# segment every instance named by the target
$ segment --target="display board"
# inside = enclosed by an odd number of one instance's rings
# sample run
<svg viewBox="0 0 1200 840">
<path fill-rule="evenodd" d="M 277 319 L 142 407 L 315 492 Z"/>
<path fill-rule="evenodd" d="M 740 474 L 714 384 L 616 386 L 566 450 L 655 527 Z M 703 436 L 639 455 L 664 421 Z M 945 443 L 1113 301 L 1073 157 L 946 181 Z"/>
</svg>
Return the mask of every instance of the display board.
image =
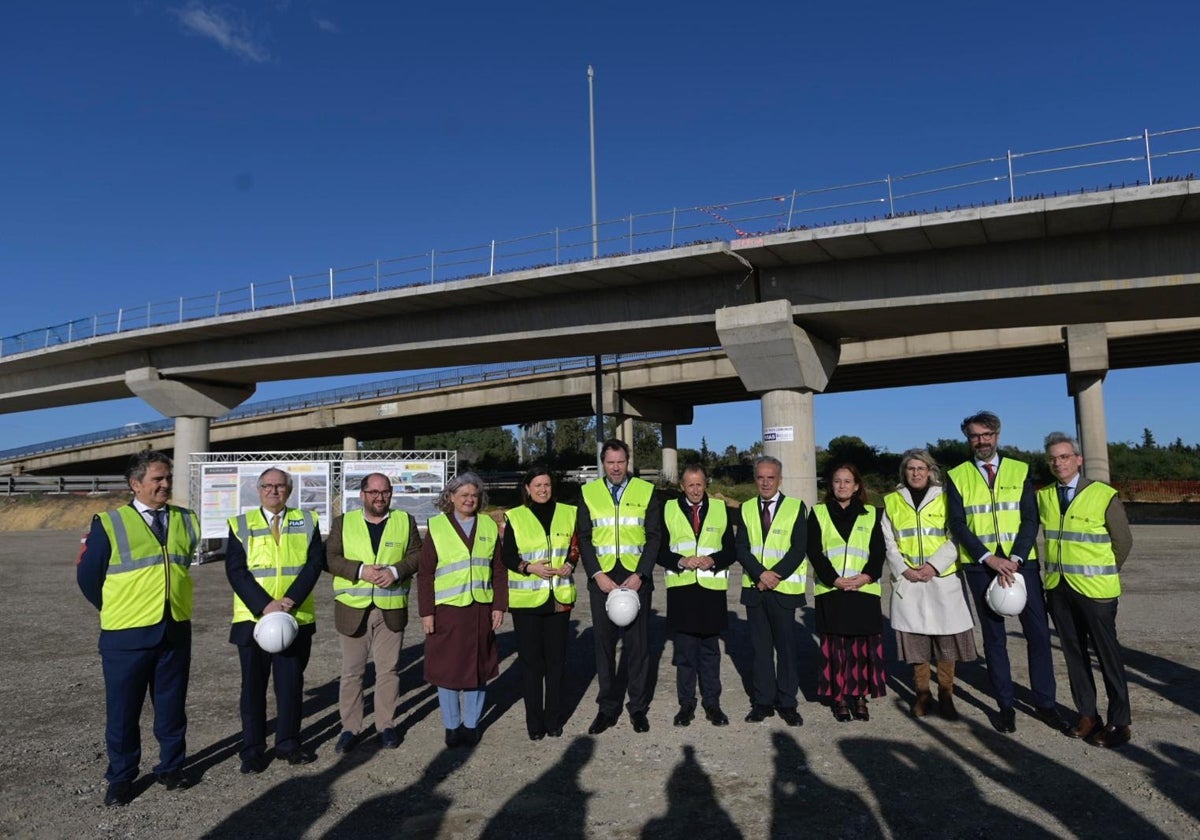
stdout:
<svg viewBox="0 0 1200 840">
<path fill-rule="evenodd" d="M 206 539 L 219 539 L 228 535 L 228 519 L 259 506 L 261 502 L 257 486 L 258 476 L 268 468 L 279 468 L 291 475 L 293 487 L 287 503 L 288 507 L 314 511 L 317 515 L 319 527 L 323 534 L 327 534 L 332 514 L 332 489 L 330 461 L 241 461 L 233 463 L 207 463 L 201 465 L 201 523 L 202 537 Z"/>
<path fill-rule="evenodd" d="M 388 477 L 393 487 L 392 508 L 412 514 L 418 525 L 425 525 L 429 518 L 438 513 L 434 503 L 446 484 L 446 462 L 442 460 L 384 461 L 375 460 L 371 461 L 344 461 L 342 467 L 342 512 L 362 509 L 359 487 L 363 478 L 372 473 L 380 473 Z"/>
</svg>

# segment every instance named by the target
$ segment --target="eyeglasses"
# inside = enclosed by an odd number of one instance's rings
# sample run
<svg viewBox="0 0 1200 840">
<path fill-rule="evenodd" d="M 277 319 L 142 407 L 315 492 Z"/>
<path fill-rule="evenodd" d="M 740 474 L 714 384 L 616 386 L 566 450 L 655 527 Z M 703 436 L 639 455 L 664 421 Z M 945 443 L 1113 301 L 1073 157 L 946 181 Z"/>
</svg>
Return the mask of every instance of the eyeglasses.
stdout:
<svg viewBox="0 0 1200 840">
<path fill-rule="evenodd" d="M 363 496 L 370 498 L 375 498 L 391 496 L 393 492 L 390 488 L 387 490 L 367 490 L 361 491 Z"/>
<path fill-rule="evenodd" d="M 979 441 L 995 439 L 998 433 L 994 431 L 987 431 L 987 432 L 968 434 L 966 438 L 970 441 Z"/>
<path fill-rule="evenodd" d="M 266 491 L 275 492 L 282 492 L 288 490 L 289 486 L 285 484 L 260 484 L 259 488 Z"/>
</svg>

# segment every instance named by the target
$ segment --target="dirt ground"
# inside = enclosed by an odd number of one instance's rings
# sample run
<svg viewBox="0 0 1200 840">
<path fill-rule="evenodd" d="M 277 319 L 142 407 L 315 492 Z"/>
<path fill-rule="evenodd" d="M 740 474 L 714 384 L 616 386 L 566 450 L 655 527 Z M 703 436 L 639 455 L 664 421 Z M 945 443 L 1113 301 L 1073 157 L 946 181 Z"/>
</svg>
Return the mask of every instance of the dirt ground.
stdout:
<svg viewBox="0 0 1200 840">
<path fill-rule="evenodd" d="M 573 711 L 562 738 L 530 742 L 525 733 L 510 620 L 501 631 L 501 675 L 489 688 L 483 742 L 474 750 L 444 750 L 435 694 L 422 680 L 420 633 L 415 613 L 408 633 L 397 721 L 405 739 L 397 751 L 380 751 L 371 737 L 345 758 L 336 756 L 338 653 L 328 581 L 319 585 L 318 633 L 307 674 L 304 737 L 320 758 L 302 769 L 275 762 L 259 777 L 239 774 L 238 664 L 227 638 L 231 596 L 220 563 L 194 568 L 196 613 L 189 711 L 189 771 L 200 779 L 191 790 L 167 793 L 148 776 L 156 756 L 149 710 L 143 715 L 144 760 L 137 798 L 126 808 L 104 808 L 103 681 L 96 646 L 98 619 L 73 582 L 79 530 L 8 532 L 0 544 L 0 565 L 9 584 L 0 591 L 3 679 L 0 694 L 0 837 L 488 837 L 701 838 L 714 837 L 1200 837 L 1200 644 L 1193 629 L 1198 584 L 1195 525 L 1136 525 L 1136 547 L 1126 569 L 1119 624 L 1131 685 L 1135 740 L 1118 751 L 1103 751 L 1058 735 L 1023 713 L 1014 736 L 993 731 L 982 661 L 960 670 L 960 722 L 908 718 L 909 669 L 895 666 L 886 698 L 872 702 L 872 721 L 838 724 L 815 697 L 817 649 L 807 611 L 800 617 L 803 727 L 789 730 L 777 717 L 760 724 L 746 724 L 749 640 L 743 612 L 732 593 L 722 675 L 731 726 L 716 729 L 701 718 L 687 728 L 671 727 L 676 704 L 661 582 L 655 594 L 651 631 L 657 678 L 650 733 L 635 734 L 626 719 L 598 738 L 585 735 L 596 708 L 590 621 L 586 600 L 577 611 L 570 654 L 569 706 Z M 1028 684 L 1015 621 L 1010 645 L 1017 682 Z M 1064 668 L 1056 650 L 1060 705 L 1071 705 Z M 1028 713 L 1028 694 L 1022 691 L 1017 702 Z"/>
</svg>

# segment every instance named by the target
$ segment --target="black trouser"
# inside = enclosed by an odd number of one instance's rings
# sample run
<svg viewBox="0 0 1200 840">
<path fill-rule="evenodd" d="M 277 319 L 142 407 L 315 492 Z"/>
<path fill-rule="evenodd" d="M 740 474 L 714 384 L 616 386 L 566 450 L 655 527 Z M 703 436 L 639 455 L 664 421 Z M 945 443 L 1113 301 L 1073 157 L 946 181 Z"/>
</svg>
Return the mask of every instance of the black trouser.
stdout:
<svg viewBox="0 0 1200 840">
<path fill-rule="evenodd" d="M 674 635 L 674 652 L 672 662 L 677 668 L 677 694 L 680 706 L 694 706 L 696 702 L 696 689 L 698 680 L 703 706 L 707 708 L 719 706 L 721 692 L 719 635 L 698 635 L 676 631 Z"/>
<path fill-rule="evenodd" d="M 1130 725 L 1131 719 L 1127 680 L 1117 636 L 1115 622 L 1118 609 L 1118 599 L 1095 600 L 1079 594 L 1063 580 L 1046 593 L 1054 623 L 1059 635 L 1067 667 L 1072 697 L 1078 714 L 1094 718 L 1098 717 L 1097 695 L 1090 654 L 1094 651 L 1099 663 L 1108 698 L 1107 724 Z"/>
<path fill-rule="evenodd" d="M 588 588 L 595 641 L 599 712 L 614 718 L 620 714 L 622 696 L 616 685 L 616 645 L 619 638 L 624 640 L 622 656 L 627 667 L 629 703 L 627 707 L 630 713 L 647 712 L 650 703 L 649 688 L 649 650 L 647 628 L 650 610 L 651 590 L 644 581 L 638 592 L 640 607 L 637 617 L 629 626 L 621 628 L 611 622 L 605 609 L 607 595 L 601 592 L 593 581 L 589 581 Z"/>
<path fill-rule="evenodd" d="M 266 746 L 266 694 L 268 683 L 273 674 L 277 713 L 275 732 L 275 746 L 278 756 L 286 756 L 300 747 L 299 734 L 302 717 L 303 677 L 310 656 L 313 633 L 301 631 L 291 645 L 283 652 L 275 654 L 265 652 L 254 643 L 238 646 L 242 680 L 240 706 L 243 729 L 243 747 L 239 756 L 244 760 L 264 755 Z"/>
<path fill-rule="evenodd" d="M 524 698 L 527 730 L 533 735 L 562 727 L 562 703 L 570 612 L 544 613 L 540 614 L 514 609 L 512 613 L 517 642 L 519 659 L 522 669 Z"/>
<path fill-rule="evenodd" d="M 795 709 L 798 704 L 798 653 L 796 635 L 795 608 L 781 605 L 774 598 L 764 597 L 755 605 L 748 605 L 746 610 L 754 652 L 753 687 L 755 705 Z"/>
</svg>

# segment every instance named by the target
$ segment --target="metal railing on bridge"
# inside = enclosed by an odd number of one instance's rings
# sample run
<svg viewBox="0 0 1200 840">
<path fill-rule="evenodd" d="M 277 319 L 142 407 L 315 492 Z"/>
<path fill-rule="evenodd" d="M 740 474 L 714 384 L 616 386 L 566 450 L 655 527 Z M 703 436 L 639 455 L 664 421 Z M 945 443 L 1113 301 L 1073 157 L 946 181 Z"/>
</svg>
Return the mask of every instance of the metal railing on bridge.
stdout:
<svg viewBox="0 0 1200 840">
<path fill-rule="evenodd" d="M 767 197 L 633 214 L 600 222 L 595 243 L 591 224 L 550 230 L 522 237 L 450 249 L 429 251 L 247 285 L 206 295 L 148 302 L 0 338 L 0 358 L 108 335 L 234 314 L 334 300 L 406 287 L 593 261 L 593 247 L 605 258 L 869 219 L 893 217 L 971 206 L 1010 203 L 1078 192 L 1193 178 L 1192 172 L 1178 163 L 1179 158 L 1200 153 L 1200 127 L 1188 127 L 1029 151 L 1011 151 L 965 162 L 834 186 L 789 190 Z M 1105 170 L 1108 183 L 1079 184 L 1080 171 Z"/>
<path fill-rule="evenodd" d="M 123 476 L 117 475 L 93 476 L 50 476 L 28 475 L 0 475 L 0 494 L 7 495 L 51 494 L 82 494 L 129 491 L 129 485 Z"/>
</svg>

